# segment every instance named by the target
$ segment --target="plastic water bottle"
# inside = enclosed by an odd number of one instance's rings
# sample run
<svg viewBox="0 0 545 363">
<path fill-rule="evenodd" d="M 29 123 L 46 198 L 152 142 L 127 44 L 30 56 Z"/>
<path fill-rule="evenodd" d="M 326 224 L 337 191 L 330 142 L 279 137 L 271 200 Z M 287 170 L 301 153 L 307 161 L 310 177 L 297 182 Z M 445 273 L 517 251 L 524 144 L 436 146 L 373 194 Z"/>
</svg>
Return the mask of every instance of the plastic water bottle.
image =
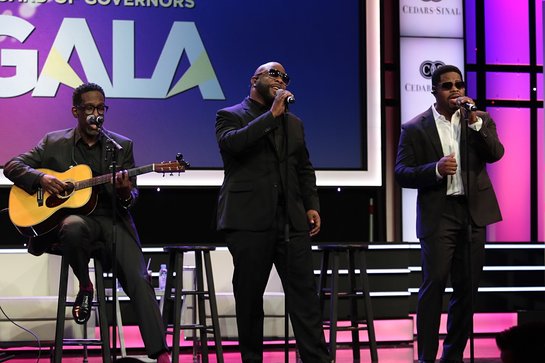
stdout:
<svg viewBox="0 0 545 363">
<path fill-rule="evenodd" d="M 167 273 L 167 269 L 166 264 L 162 264 L 160 265 L 159 276 L 159 288 L 160 290 L 164 290 L 166 285 Z"/>
</svg>

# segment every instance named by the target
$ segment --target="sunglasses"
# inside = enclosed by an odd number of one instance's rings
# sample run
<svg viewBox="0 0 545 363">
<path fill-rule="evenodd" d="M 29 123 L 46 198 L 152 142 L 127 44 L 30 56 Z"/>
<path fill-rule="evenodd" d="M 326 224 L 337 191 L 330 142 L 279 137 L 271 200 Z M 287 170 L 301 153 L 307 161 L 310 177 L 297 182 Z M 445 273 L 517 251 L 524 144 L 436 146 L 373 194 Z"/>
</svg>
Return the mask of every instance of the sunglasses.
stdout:
<svg viewBox="0 0 545 363">
<path fill-rule="evenodd" d="M 290 77 L 287 74 L 275 69 L 272 68 L 267 71 L 261 73 L 259 74 L 267 73 L 269 77 L 276 78 L 281 78 L 284 83 L 284 84 L 288 85 L 290 81 Z"/>
<path fill-rule="evenodd" d="M 444 82 L 439 84 L 438 86 L 443 90 L 448 90 L 452 89 L 453 84 L 457 89 L 465 89 L 466 85 L 464 81 L 457 81 L 455 82 Z"/>
</svg>

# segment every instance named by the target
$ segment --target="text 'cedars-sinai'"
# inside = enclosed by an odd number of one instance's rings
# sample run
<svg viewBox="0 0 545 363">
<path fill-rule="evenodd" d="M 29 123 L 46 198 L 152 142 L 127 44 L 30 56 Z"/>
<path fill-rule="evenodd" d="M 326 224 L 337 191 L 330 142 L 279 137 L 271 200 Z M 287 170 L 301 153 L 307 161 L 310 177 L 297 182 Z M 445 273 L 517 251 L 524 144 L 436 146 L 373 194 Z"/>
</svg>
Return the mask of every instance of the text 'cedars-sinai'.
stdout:
<svg viewBox="0 0 545 363">
<path fill-rule="evenodd" d="M 463 14 L 459 8 L 452 8 L 437 6 L 412 6 L 406 5 L 402 7 L 402 12 L 405 14 L 411 14 L 434 15 L 445 15 L 460 16 Z"/>
</svg>

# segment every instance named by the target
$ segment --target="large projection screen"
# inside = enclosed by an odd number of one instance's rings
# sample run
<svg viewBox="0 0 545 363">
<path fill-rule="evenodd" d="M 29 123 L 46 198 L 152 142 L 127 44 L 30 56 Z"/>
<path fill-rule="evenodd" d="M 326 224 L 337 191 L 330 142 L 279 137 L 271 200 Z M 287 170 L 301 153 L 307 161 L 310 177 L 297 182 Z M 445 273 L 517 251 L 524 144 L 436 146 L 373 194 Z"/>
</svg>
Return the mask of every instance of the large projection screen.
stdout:
<svg viewBox="0 0 545 363">
<path fill-rule="evenodd" d="M 257 66 L 271 60 L 282 62 L 293 81 L 289 87 L 298 100 L 290 109 L 303 119 L 311 159 L 318 172 L 318 184 L 324 186 L 381 186 L 379 2 L 352 0 L 335 3 L 319 0 L 309 4 L 290 0 L 270 2 L 243 0 L 227 1 L 171 0 L 38 0 L 34 2 L 3 2 L 0 12 L 0 166 L 12 157 L 30 149 L 49 131 L 73 127 L 76 123 L 70 112 L 72 90 L 86 81 L 99 83 L 105 90 L 109 109 L 104 127 L 135 140 L 135 155 L 137 166 L 174 159 L 179 151 L 192 166 L 185 174 L 165 177 L 157 174 L 140 175 L 138 181 L 139 186 L 220 185 L 223 177 L 222 165 L 214 133 L 215 114 L 218 109 L 240 102 L 249 92 L 249 80 Z M 2 177 L 0 184 L 9 185 L 9 181 Z"/>
</svg>

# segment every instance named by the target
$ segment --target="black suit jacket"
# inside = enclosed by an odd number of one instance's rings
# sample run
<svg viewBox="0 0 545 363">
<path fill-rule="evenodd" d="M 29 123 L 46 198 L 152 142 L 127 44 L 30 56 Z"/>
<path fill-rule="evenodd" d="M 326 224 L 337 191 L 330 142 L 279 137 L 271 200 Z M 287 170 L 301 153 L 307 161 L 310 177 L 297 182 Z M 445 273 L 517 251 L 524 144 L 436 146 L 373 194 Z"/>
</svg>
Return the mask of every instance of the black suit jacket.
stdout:
<svg viewBox="0 0 545 363">
<path fill-rule="evenodd" d="M 4 170 L 5 176 L 18 186 L 31 194 L 35 193 L 40 185 L 39 179 L 43 173 L 35 169 L 42 168 L 50 169 L 59 172 L 63 172 L 75 165 L 74 154 L 75 128 L 50 132 L 31 150 L 12 159 L 6 163 Z M 107 131 L 110 136 L 124 148 L 117 153 L 117 166 L 119 170 L 134 168 L 133 145 L 132 141 L 118 134 Z M 48 250 L 49 245 L 56 242 L 56 237 L 52 232 L 48 234 L 31 239 L 29 246 L 29 252 L 38 255 Z M 117 215 L 132 235 L 138 241 L 137 232 L 129 212 L 118 203 Z M 111 159 L 107 160 L 102 159 L 101 169 L 104 174 L 108 173 Z M 114 187 L 108 182 L 105 186 L 105 197 L 110 198 Z M 132 199 L 131 203 L 135 202 L 138 195 L 135 178 L 133 180 Z M 107 155 L 106 150 L 108 143 L 103 139 L 102 146 L 102 155 Z"/>
<path fill-rule="evenodd" d="M 441 143 L 431 108 L 403 125 L 399 143 L 395 169 L 396 180 L 404 188 L 418 188 L 417 207 L 417 238 L 424 238 L 434 232 L 437 225 L 436 220 L 442 213 L 446 198 L 447 178 L 438 179 L 436 175 L 436 164 L 444 155 L 441 147 Z M 498 161 L 504 155 L 504 148 L 498 137 L 495 123 L 487 113 L 478 111 L 478 115 L 483 121 L 482 128 L 477 132 L 471 129 L 462 127 L 460 144 L 461 148 L 461 167 L 464 189 L 469 198 L 469 207 L 472 220 L 478 226 L 484 226 L 501 220 L 501 214 L 493 187 L 486 169 L 486 164 Z M 465 140 L 468 136 L 469 158 L 469 168 L 466 168 L 466 163 L 463 157 L 465 149 Z M 466 175 L 466 169 L 469 169 L 469 186 Z"/>
<path fill-rule="evenodd" d="M 309 229 L 306 211 L 312 209 L 319 211 L 319 204 L 316 185 L 315 172 L 309 159 L 309 154 L 306 146 L 302 121 L 290 112 L 287 116 L 288 158 L 282 157 L 284 153 L 275 146 L 274 132 L 278 128 L 284 117 L 274 118 L 270 111 L 247 97 L 239 104 L 218 111 L 215 126 L 217 139 L 224 165 L 224 179 L 218 199 L 217 226 L 218 230 L 246 230 L 257 231 L 269 229 L 275 222 L 275 217 L 280 195 L 285 195 L 288 199 L 288 212 L 291 223 L 295 230 L 304 231 Z M 287 192 L 280 187 L 287 182 Z M 288 165 L 288 170 L 286 175 L 286 161 Z"/>
</svg>

